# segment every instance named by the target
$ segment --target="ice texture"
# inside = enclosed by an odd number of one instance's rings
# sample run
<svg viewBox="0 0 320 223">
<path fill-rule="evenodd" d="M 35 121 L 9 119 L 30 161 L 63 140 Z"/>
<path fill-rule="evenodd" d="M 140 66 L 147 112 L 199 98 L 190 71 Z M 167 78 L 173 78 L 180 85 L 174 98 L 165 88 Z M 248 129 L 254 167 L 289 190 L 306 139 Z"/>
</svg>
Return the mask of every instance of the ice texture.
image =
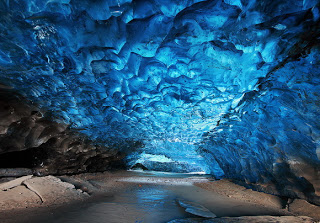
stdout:
<svg viewBox="0 0 320 223">
<path fill-rule="evenodd" d="M 13 87 L 26 97 L 46 110 L 54 120 L 69 124 L 71 129 L 77 130 L 98 142 L 105 143 L 126 140 L 142 141 L 145 146 L 136 151 L 129 151 L 128 163 L 141 158 L 143 152 L 155 155 L 163 155 L 175 161 L 192 163 L 218 176 L 227 176 L 252 182 L 273 180 L 277 168 L 288 169 L 296 163 L 306 163 L 313 168 L 310 179 L 314 179 L 319 165 L 319 98 L 319 24 L 320 12 L 318 0 L 207 0 L 83 0 L 79 1 L 63 0 L 20 0 L 18 1 L 0 1 L 0 83 Z"/>
<path fill-rule="evenodd" d="M 213 131 L 207 134 L 199 150 L 204 154 L 208 162 L 212 160 L 218 162 L 226 177 L 250 183 L 257 183 L 265 185 L 275 184 L 279 194 L 293 195 L 307 198 L 320 191 L 319 179 L 320 155 L 320 127 L 319 123 L 320 111 L 320 78 L 319 74 L 320 68 L 320 55 L 318 50 L 311 50 L 308 55 L 305 55 L 297 61 L 289 61 L 279 69 L 275 70 L 260 82 L 256 91 L 246 93 L 238 105 L 227 114 L 223 116 Z M 319 204 L 319 199 L 310 201 Z"/>
</svg>

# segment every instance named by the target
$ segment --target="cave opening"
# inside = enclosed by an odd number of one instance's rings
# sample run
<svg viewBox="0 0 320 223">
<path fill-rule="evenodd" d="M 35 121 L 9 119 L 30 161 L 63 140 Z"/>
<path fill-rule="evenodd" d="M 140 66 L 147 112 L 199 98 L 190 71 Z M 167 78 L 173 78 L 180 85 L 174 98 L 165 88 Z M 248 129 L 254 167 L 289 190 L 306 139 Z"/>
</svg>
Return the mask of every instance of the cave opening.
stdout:
<svg viewBox="0 0 320 223">
<path fill-rule="evenodd" d="M 35 167 L 37 162 L 36 161 L 36 150 L 38 149 L 29 149 L 27 150 L 21 151 L 17 151 L 1 154 L 0 155 L 0 168 L 30 168 L 30 169 Z"/>
</svg>

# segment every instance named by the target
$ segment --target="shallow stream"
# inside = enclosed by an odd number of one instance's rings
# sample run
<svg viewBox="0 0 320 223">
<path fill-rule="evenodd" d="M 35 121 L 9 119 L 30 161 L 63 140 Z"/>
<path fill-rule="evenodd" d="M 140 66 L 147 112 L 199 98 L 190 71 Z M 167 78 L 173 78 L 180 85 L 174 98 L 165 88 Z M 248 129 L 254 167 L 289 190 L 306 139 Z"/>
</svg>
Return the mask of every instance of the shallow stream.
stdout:
<svg viewBox="0 0 320 223">
<path fill-rule="evenodd" d="M 266 215 L 279 215 L 279 213 L 272 211 L 260 206 L 255 206 L 251 204 L 229 198 L 203 189 L 188 183 L 183 184 L 183 176 L 178 181 L 172 180 L 162 184 L 155 180 L 158 183 L 145 183 L 145 178 L 137 177 L 135 182 L 128 183 L 129 186 L 124 191 L 118 192 L 110 196 L 101 197 L 97 200 L 62 209 L 58 209 L 50 213 L 39 216 L 35 219 L 27 221 L 31 223 L 126 223 L 158 223 L 167 222 L 174 219 L 199 217 L 188 213 L 178 204 L 177 199 L 182 199 L 194 202 L 207 208 L 219 217 L 224 216 Z M 139 179 L 144 179 L 140 185 Z M 130 182 L 133 178 L 128 178 Z"/>
</svg>

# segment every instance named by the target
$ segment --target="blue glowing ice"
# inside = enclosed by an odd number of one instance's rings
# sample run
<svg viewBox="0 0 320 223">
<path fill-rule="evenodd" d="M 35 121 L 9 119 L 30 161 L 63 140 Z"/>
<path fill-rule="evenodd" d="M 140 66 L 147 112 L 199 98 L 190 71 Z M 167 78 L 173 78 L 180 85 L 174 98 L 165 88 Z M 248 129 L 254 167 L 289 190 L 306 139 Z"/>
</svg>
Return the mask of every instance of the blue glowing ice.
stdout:
<svg viewBox="0 0 320 223">
<path fill-rule="evenodd" d="M 70 128 L 75 129 L 102 143 L 112 142 L 124 139 L 142 141 L 145 146 L 138 151 L 130 151 L 129 163 L 142 159 L 145 154 L 160 155 L 179 163 L 192 163 L 196 166 L 219 177 L 224 175 L 251 181 L 263 181 L 271 178 L 281 159 L 292 163 L 307 159 L 311 166 L 319 165 L 319 96 L 319 60 L 316 45 L 319 41 L 319 0 L 276 1 L 238 0 L 101 0 L 96 1 L 44 0 L 0 1 L 0 82 L 13 87 L 28 98 L 49 112 L 53 119 L 70 124 Z"/>
</svg>

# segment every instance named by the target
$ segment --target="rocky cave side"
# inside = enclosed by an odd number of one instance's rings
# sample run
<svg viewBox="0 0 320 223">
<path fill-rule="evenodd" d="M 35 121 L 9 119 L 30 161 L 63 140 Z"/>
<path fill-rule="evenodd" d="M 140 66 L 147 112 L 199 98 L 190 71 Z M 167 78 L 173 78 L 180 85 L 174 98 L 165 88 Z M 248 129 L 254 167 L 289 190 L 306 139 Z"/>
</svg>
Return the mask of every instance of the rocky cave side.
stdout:
<svg viewBox="0 0 320 223">
<path fill-rule="evenodd" d="M 0 177 L 16 177 L 31 174 L 40 175 L 56 174 L 54 175 L 73 174 L 87 172 L 98 172 L 113 169 L 126 168 L 123 159 L 125 154 L 120 151 L 121 145 L 115 145 L 108 147 L 95 144 L 84 136 L 74 131 L 70 130 L 66 124 L 52 121 L 45 111 L 41 110 L 23 97 L 12 90 L 2 88 L 0 91 Z M 126 146 L 133 148 L 139 144 L 135 143 L 123 142 L 122 148 Z"/>
</svg>

